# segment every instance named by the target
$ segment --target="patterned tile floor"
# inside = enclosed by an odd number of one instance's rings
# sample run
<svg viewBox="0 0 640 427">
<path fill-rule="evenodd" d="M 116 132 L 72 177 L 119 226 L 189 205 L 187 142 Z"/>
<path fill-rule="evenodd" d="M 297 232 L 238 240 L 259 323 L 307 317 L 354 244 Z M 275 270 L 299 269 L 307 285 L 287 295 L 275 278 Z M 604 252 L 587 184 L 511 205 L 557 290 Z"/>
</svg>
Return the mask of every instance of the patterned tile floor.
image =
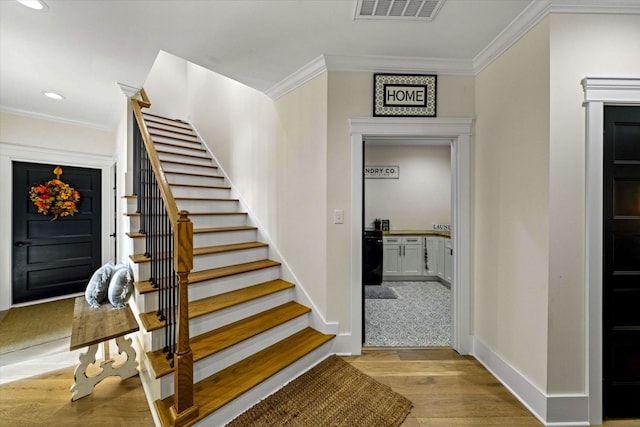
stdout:
<svg viewBox="0 0 640 427">
<path fill-rule="evenodd" d="M 449 289 L 440 283 L 432 281 L 430 282 L 383 282 L 382 286 L 392 287 L 398 295 L 398 299 L 365 299 L 365 346 L 394 347 L 433 346 L 450 346 L 451 310 L 451 294 Z"/>
</svg>

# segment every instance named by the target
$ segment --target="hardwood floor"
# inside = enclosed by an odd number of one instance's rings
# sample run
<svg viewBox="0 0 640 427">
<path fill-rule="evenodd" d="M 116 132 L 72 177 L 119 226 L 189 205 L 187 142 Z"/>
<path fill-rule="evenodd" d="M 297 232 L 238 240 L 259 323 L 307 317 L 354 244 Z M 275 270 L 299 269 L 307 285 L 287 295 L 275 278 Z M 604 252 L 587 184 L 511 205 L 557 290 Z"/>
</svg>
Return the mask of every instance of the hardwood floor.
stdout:
<svg viewBox="0 0 640 427">
<path fill-rule="evenodd" d="M 397 349 L 364 349 L 362 356 L 344 357 L 352 365 L 409 398 L 414 404 L 414 408 L 401 427 L 465 426 L 541 426 L 542 424 L 472 357 L 461 356 L 449 349 Z M 74 426 L 78 425 L 142 427 L 153 426 L 152 418 L 138 376 L 122 381 L 118 377 L 108 378 L 96 386 L 92 394 L 75 402 L 71 402 L 69 388 L 73 381 L 74 367 L 68 367 L 44 374 L 0 385 L 0 426 Z M 604 426 L 639 426 L 638 420 L 607 421 Z"/>
</svg>

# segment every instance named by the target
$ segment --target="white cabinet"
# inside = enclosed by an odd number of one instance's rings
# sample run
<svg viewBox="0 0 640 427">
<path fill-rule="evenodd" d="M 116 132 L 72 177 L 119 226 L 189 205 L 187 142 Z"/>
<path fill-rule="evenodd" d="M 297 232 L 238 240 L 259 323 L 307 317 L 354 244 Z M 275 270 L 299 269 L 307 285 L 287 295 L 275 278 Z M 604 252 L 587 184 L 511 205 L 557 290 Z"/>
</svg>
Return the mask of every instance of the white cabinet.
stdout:
<svg viewBox="0 0 640 427">
<path fill-rule="evenodd" d="M 418 276 L 422 275 L 423 269 L 422 265 L 423 259 L 423 252 L 422 239 L 418 236 L 383 236 L 383 276 L 391 277 L 396 276 Z"/>
<path fill-rule="evenodd" d="M 383 276 L 398 276 L 402 275 L 402 250 L 401 237 L 391 237 L 383 236 Z"/>
</svg>

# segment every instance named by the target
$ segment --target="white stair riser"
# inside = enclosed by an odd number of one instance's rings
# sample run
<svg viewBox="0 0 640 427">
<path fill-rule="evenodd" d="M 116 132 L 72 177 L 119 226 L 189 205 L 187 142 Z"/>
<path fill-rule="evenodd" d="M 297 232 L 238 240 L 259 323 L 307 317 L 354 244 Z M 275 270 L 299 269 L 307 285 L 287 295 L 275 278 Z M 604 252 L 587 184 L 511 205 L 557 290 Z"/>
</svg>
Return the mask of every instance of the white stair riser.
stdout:
<svg viewBox="0 0 640 427">
<path fill-rule="evenodd" d="M 193 257 L 194 262 L 192 271 L 199 271 L 209 269 L 222 267 L 266 259 L 268 255 L 268 247 L 258 248 L 213 254 L 199 255 Z M 137 264 L 139 277 L 143 280 L 149 279 L 151 262 L 143 262 Z"/>
<path fill-rule="evenodd" d="M 209 174 L 214 174 L 217 169 L 209 167 L 214 165 L 210 160 L 207 164 L 203 165 L 195 164 L 191 164 L 173 163 L 167 162 L 163 163 L 163 170 L 166 170 L 178 172 L 198 173 Z M 183 161 L 182 159 L 177 161 Z M 192 161 L 188 163 L 193 163 Z"/>
<path fill-rule="evenodd" d="M 239 214 L 231 214 L 227 215 L 223 214 L 221 215 L 193 215 L 189 216 L 193 224 L 194 228 L 208 228 L 231 227 L 242 226 L 246 225 L 247 215 Z"/>
<path fill-rule="evenodd" d="M 213 164 L 210 158 L 206 158 L 201 156 L 197 157 L 189 157 L 181 155 L 174 154 L 161 152 L 158 152 L 158 158 L 162 161 L 168 160 L 169 161 L 174 161 L 183 162 L 192 165 L 209 166 Z"/>
<path fill-rule="evenodd" d="M 194 233 L 194 247 L 200 247 L 222 245 L 240 243 L 255 241 L 257 240 L 257 230 L 253 229 L 251 230 L 230 231 L 203 233 Z"/>
<path fill-rule="evenodd" d="M 220 198 L 230 198 L 231 193 L 229 188 L 218 188 L 196 187 L 180 186 L 172 185 L 171 190 L 175 198 L 176 197 L 197 197 Z M 224 186 L 224 180 L 220 180 L 217 179 L 219 186 Z"/>
<path fill-rule="evenodd" d="M 156 150 L 159 150 L 173 153 L 179 155 L 187 155 L 206 156 L 206 151 L 204 151 L 199 147 L 194 145 L 193 147 L 185 146 L 180 146 L 156 143 L 155 146 Z"/>
<path fill-rule="evenodd" d="M 141 237 L 138 237 L 130 239 L 133 243 L 133 253 L 136 254 L 144 253 L 146 245 L 145 240 L 145 238 Z"/>
<path fill-rule="evenodd" d="M 188 292 L 190 301 L 201 299 L 214 295 L 220 294 L 257 284 L 280 278 L 280 266 L 267 268 L 217 279 L 208 280 L 196 283 L 190 284 Z"/>
<path fill-rule="evenodd" d="M 179 199 L 175 201 L 179 210 L 185 210 L 189 212 L 237 212 L 239 204 L 237 200 L 191 200 Z"/>
<path fill-rule="evenodd" d="M 253 229 L 251 230 L 229 231 L 220 232 L 194 233 L 193 237 L 194 239 L 193 244 L 194 248 L 212 246 L 235 244 L 257 241 L 257 230 Z M 140 254 L 145 252 L 146 248 L 146 239 L 143 237 L 130 238 L 134 254 Z"/>
<path fill-rule="evenodd" d="M 128 220 L 129 226 L 129 232 L 138 232 L 140 228 L 140 217 L 138 216 L 128 216 L 129 222 Z"/>
<path fill-rule="evenodd" d="M 158 296 L 157 292 L 153 292 L 142 294 L 135 292 L 134 295 L 137 305 L 141 312 L 150 312 L 158 310 Z"/>
<path fill-rule="evenodd" d="M 194 215 L 188 216 L 193 224 L 194 229 L 201 228 L 211 228 L 232 227 L 245 226 L 247 221 L 247 214 L 235 214 L 231 213 L 227 215 L 223 214 L 217 215 Z M 136 232 L 140 230 L 140 216 L 130 216 L 130 231 Z"/>
<path fill-rule="evenodd" d="M 253 354 L 254 354 L 303 329 L 308 326 L 308 315 L 304 315 L 271 329 L 259 335 L 243 341 L 235 346 L 224 350 L 214 355 L 199 361 L 194 364 L 194 384 L 236 363 Z M 162 378 L 163 382 L 168 381 L 173 386 L 173 373 Z M 166 396 L 161 396 L 164 398 L 174 393 L 172 391 Z M 161 387 L 165 391 L 167 387 Z"/>
<path fill-rule="evenodd" d="M 293 289 L 289 289 L 222 310 L 189 320 L 190 336 L 191 338 L 224 326 L 278 306 L 293 300 L 294 294 Z M 156 330 L 151 332 L 153 336 L 153 345 L 152 350 L 162 348 L 164 344 L 164 330 Z"/>
<path fill-rule="evenodd" d="M 224 178 L 221 176 L 215 174 L 215 170 L 213 170 L 208 174 L 211 176 L 199 175 L 189 175 L 174 173 L 171 171 L 165 171 L 165 174 L 170 185 L 173 184 L 182 184 L 201 185 L 205 185 L 214 187 L 216 186 L 220 186 L 224 184 Z"/>
<path fill-rule="evenodd" d="M 256 248 L 226 252 L 215 254 L 199 255 L 194 257 L 194 266 L 193 271 L 199 271 L 207 269 L 216 268 L 267 259 L 268 255 L 268 247 L 259 247 L 261 248 Z"/>
</svg>

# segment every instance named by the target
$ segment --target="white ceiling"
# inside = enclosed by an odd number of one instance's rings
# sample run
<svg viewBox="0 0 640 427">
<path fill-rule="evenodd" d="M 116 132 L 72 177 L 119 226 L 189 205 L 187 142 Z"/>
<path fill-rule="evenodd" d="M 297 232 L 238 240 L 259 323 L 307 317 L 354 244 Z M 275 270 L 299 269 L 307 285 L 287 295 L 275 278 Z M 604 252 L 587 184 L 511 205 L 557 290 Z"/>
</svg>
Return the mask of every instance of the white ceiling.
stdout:
<svg viewBox="0 0 640 427">
<path fill-rule="evenodd" d="M 141 88 L 159 51 L 163 50 L 270 94 L 299 69 L 321 57 L 328 68 L 357 68 L 390 71 L 396 63 L 399 70 L 465 73 L 472 74 L 479 58 L 493 42 L 520 14 L 552 0 L 446 0 L 434 21 L 354 20 L 355 0 L 46 0 L 47 12 L 34 11 L 12 0 L 0 0 L 0 107 L 3 111 L 58 119 L 105 129 L 113 129 L 122 93 L 116 82 Z M 59 92 L 67 98 L 62 101 L 52 101 L 41 94 L 47 90 Z"/>
</svg>

